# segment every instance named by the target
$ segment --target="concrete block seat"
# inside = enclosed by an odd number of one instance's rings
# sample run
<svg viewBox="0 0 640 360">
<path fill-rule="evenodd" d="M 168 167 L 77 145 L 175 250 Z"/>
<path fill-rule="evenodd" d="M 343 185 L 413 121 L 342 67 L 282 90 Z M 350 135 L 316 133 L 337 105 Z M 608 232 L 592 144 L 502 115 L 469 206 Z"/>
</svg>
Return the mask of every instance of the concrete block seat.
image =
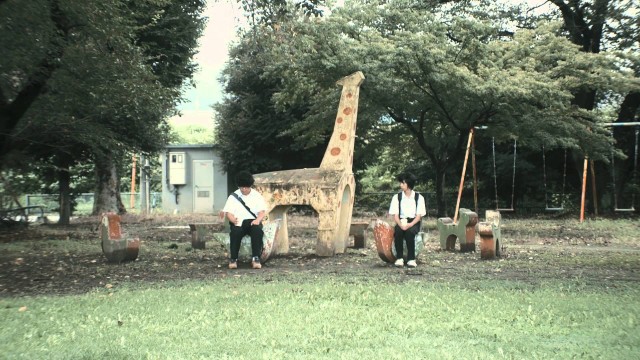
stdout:
<svg viewBox="0 0 640 360">
<path fill-rule="evenodd" d="M 478 222 L 478 214 L 468 209 L 460 208 L 460 220 L 456 223 L 450 218 L 439 218 L 437 221 L 437 225 L 439 232 L 441 250 L 455 251 L 455 245 L 456 241 L 459 241 L 460 252 L 466 252 L 475 251 L 475 239 L 476 225 Z"/>
<path fill-rule="evenodd" d="M 353 248 L 365 248 L 368 235 L 368 229 L 371 223 L 367 221 L 359 221 L 357 222 L 352 222 L 350 226 L 349 235 L 354 237 Z"/>
<path fill-rule="evenodd" d="M 135 260 L 138 256 L 140 244 L 139 238 L 130 238 L 121 232 L 120 215 L 113 213 L 106 213 L 102 215 L 102 219 L 99 228 L 103 253 L 109 262 L 118 263 Z"/>
<path fill-rule="evenodd" d="M 397 260 L 397 255 L 394 243 L 394 227 L 385 221 L 378 219 L 374 219 L 370 226 L 372 227 L 377 251 L 380 258 L 387 263 L 393 263 Z M 415 238 L 415 249 L 416 259 L 423 250 L 427 239 L 427 233 L 420 231 Z M 405 255 L 406 253 L 406 244 L 404 244 L 405 248 Z"/>
<path fill-rule="evenodd" d="M 501 247 L 502 243 L 501 228 L 501 215 L 499 211 L 487 210 L 485 214 L 485 221 L 478 224 L 478 232 L 480 236 L 480 243 L 481 259 L 493 259 L 501 256 Z"/>
<path fill-rule="evenodd" d="M 206 241 L 210 239 L 213 233 L 217 232 L 221 232 L 225 229 L 225 225 L 221 222 L 215 223 L 192 223 L 188 224 L 190 229 L 192 249 L 205 249 L 206 245 Z"/>
<path fill-rule="evenodd" d="M 264 234 L 263 239 L 263 247 L 261 255 L 261 262 L 266 262 L 274 252 L 275 244 L 281 223 L 279 220 L 263 221 L 263 230 Z M 248 235 L 243 237 L 239 253 L 239 261 L 251 261 L 251 240 Z M 230 236 L 228 232 L 217 232 L 212 234 L 212 237 L 215 242 L 224 247 L 228 254 L 230 250 Z"/>
</svg>

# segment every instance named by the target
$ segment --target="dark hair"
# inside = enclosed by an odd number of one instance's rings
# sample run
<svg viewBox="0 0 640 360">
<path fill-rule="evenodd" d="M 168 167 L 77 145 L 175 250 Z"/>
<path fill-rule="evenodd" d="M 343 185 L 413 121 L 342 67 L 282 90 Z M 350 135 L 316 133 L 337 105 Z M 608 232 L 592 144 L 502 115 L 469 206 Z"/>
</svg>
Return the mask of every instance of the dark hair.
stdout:
<svg viewBox="0 0 640 360">
<path fill-rule="evenodd" d="M 253 177 L 249 172 L 245 171 L 240 171 L 242 172 L 237 173 L 235 177 L 236 185 L 239 187 L 249 187 L 253 186 L 255 181 Z"/>
<path fill-rule="evenodd" d="M 415 176 L 411 173 L 402 173 L 396 176 L 396 180 L 399 182 L 405 182 L 409 188 L 409 189 L 413 189 L 417 180 Z"/>
</svg>

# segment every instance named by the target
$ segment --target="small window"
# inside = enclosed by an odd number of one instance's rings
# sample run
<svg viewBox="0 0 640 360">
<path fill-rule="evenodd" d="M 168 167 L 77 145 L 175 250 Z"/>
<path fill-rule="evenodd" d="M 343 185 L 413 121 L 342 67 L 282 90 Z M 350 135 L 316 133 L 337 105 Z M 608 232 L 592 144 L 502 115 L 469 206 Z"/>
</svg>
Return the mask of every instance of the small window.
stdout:
<svg viewBox="0 0 640 360">
<path fill-rule="evenodd" d="M 206 198 L 210 197 L 210 192 L 208 191 L 197 191 L 197 197 L 200 198 Z"/>
</svg>

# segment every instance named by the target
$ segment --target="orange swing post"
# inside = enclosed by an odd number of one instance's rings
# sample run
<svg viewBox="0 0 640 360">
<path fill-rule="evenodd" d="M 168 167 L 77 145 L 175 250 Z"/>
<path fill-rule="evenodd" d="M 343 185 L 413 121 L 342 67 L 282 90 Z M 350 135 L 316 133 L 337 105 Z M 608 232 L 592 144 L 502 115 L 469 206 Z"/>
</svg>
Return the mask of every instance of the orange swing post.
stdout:
<svg viewBox="0 0 640 360">
<path fill-rule="evenodd" d="M 462 173 L 460 181 L 458 194 L 455 211 L 453 221 L 455 224 L 457 221 L 462 192 L 466 171 L 470 150 L 474 134 L 474 128 L 471 128 L 469 134 L 466 150 Z"/>
</svg>

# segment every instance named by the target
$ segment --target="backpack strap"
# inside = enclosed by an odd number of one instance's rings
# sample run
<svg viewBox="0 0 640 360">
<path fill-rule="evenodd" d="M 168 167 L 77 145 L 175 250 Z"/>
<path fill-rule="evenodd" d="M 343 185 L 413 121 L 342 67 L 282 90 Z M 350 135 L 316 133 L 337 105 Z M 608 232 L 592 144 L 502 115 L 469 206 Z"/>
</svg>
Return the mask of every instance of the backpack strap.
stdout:
<svg viewBox="0 0 640 360">
<path fill-rule="evenodd" d="M 402 192 L 399 192 L 398 195 L 398 214 L 400 217 L 401 209 L 401 204 L 402 196 Z M 414 191 L 415 196 L 416 208 L 416 213 L 417 215 L 419 197 L 420 195 L 418 192 Z"/>
<path fill-rule="evenodd" d="M 250 209 L 242 199 L 234 192 L 230 194 L 239 201 L 251 215 L 255 218 L 257 218 L 257 217 Z"/>
</svg>

